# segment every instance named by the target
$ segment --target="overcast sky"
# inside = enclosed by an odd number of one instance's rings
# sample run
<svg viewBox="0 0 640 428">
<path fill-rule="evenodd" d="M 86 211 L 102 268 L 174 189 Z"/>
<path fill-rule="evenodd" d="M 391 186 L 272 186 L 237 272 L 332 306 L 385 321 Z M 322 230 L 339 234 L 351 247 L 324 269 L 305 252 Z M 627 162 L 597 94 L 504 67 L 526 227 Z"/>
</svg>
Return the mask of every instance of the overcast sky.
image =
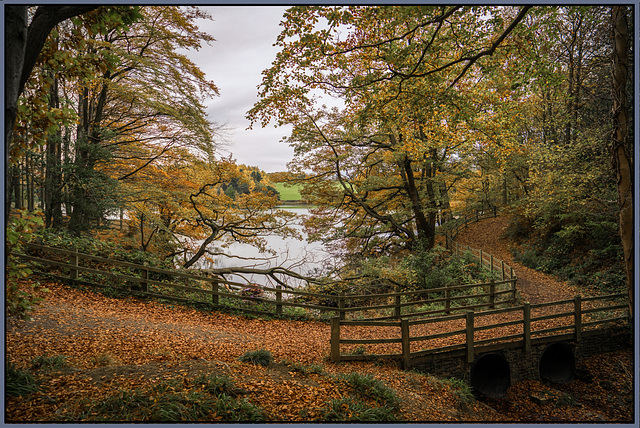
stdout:
<svg viewBox="0 0 640 428">
<path fill-rule="evenodd" d="M 192 52 L 188 54 L 206 75 L 208 79 L 213 81 L 220 90 L 220 96 L 207 101 L 208 113 L 211 120 L 219 124 L 227 126 L 226 138 L 228 145 L 221 151 L 220 155 L 226 155 L 230 152 L 239 163 L 260 167 L 267 172 L 284 171 L 293 154 L 293 150 L 285 143 L 279 141 L 291 131 L 289 127 L 275 128 L 272 125 L 263 129 L 257 123 L 252 130 L 247 130 L 249 123 L 245 118 L 245 114 L 253 105 L 257 99 L 258 86 L 262 79 L 261 72 L 270 66 L 275 57 L 277 50 L 273 45 L 281 29 L 279 25 L 286 7 L 266 6 L 199 6 L 213 16 L 213 21 L 198 21 L 201 30 L 213 36 L 216 40 L 209 45 L 205 44 L 198 52 Z"/>
</svg>

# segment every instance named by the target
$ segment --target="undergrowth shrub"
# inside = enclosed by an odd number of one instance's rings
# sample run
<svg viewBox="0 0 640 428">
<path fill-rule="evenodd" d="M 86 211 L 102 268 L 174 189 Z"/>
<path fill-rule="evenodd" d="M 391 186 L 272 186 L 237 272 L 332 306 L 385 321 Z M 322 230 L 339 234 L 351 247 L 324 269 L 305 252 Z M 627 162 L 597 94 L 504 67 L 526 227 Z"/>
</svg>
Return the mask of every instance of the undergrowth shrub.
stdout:
<svg viewBox="0 0 640 428">
<path fill-rule="evenodd" d="M 6 230 L 5 251 L 10 255 L 6 257 L 5 278 L 6 283 L 5 308 L 7 316 L 13 316 L 23 319 L 28 319 L 33 309 L 44 299 L 38 295 L 38 291 L 48 292 L 48 290 L 37 282 L 25 281 L 33 272 L 30 265 L 10 253 L 25 253 L 27 244 L 34 240 L 37 229 L 44 225 L 41 211 L 29 212 L 25 210 L 17 210 L 17 216 L 9 220 Z"/>
<path fill-rule="evenodd" d="M 397 418 L 393 410 L 385 407 L 373 407 L 351 397 L 331 400 L 325 407 L 322 413 L 321 420 L 331 422 L 355 422 L 359 421 L 366 422 L 378 422 L 395 421 Z"/>
<path fill-rule="evenodd" d="M 623 254 L 617 223 L 611 215 L 604 214 L 564 213 L 556 211 L 548 211 L 534 220 L 515 215 L 502 237 L 513 240 L 518 244 L 511 249 L 515 259 L 526 266 L 560 278 L 589 291 L 604 292 L 622 292 L 626 289 L 625 277 L 622 261 Z"/>
<path fill-rule="evenodd" d="M 362 375 L 355 372 L 338 376 L 338 379 L 350 386 L 352 391 L 349 396 L 327 402 L 321 416 L 321 421 L 358 421 L 381 422 L 395 421 L 400 408 L 400 402 L 395 392 L 382 382 L 370 375 Z"/>
<path fill-rule="evenodd" d="M 336 299 L 300 298 L 299 301 L 311 301 L 315 304 L 336 307 L 338 306 L 338 295 L 342 293 L 363 295 L 391 293 L 397 291 L 425 291 L 413 295 L 411 300 L 424 300 L 444 297 L 444 291 L 429 293 L 429 290 L 455 286 L 488 282 L 499 279 L 499 273 L 483 268 L 470 252 L 452 256 L 443 246 L 436 246 L 428 250 L 424 243 L 417 242 L 412 251 L 401 254 L 396 257 L 382 256 L 351 261 L 345 269 L 345 274 L 355 277 L 348 281 L 309 285 L 306 290 L 314 293 L 336 295 Z M 366 298 L 360 299 L 347 299 L 344 307 L 357 306 L 365 306 L 376 302 Z M 379 304 L 386 304 L 386 301 L 380 301 Z"/>
<path fill-rule="evenodd" d="M 400 402 L 395 392 L 381 381 L 370 375 L 362 375 L 356 372 L 355 372 L 342 376 L 342 379 L 353 388 L 354 392 L 363 397 L 375 400 L 378 405 L 385 406 L 391 409 L 398 409 Z"/>
<path fill-rule="evenodd" d="M 192 380 L 192 383 L 195 385 L 200 386 L 207 392 L 216 396 L 224 394 L 230 394 L 233 388 L 234 384 L 231 378 L 227 376 L 218 376 L 210 374 L 201 374 Z"/>
<path fill-rule="evenodd" d="M 454 377 L 442 380 L 442 383 L 446 384 L 452 387 L 453 391 L 460 403 L 467 403 L 474 402 L 475 398 L 472 391 L 472 387 L 463 380 Z"/>
<path fill-rule="evenodd" d="M 271 352 L 267 350 L 259 349 L 261 350 L 249 351 L 246 352 L 238 359 L 242 362 L 250 362 L 254 364 L 258 364 L 267 367 L 273 360 Z"/>
</svg>

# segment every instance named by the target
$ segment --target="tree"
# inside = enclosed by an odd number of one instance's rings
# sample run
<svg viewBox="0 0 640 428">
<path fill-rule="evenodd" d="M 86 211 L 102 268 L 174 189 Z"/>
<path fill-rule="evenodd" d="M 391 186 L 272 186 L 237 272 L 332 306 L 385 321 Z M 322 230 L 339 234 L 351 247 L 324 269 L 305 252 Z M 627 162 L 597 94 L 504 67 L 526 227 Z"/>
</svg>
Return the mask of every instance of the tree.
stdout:
<svg viewBox="0 0 640 428">
<path fill-rule="evenodd" d="M 182 242 L 189 242 L 185 249 L 185 268 L 191 267 L 204 256 L 222 256 L 223 254 L 211 250 L 210 245 L 214 243 L 223 248 L 235 241 L 252 245 L 264 252 L 270 252 L 263 235 L 275 233 L 282 236 L 299 236 L 291 226 L 296 217 L 293 213 L 278 209 L 279 200 L 276 194 L 253 191 L 255 186 L 247 170 L 241 170 L 231 158 L 219 161 L 214 164 L 201 162 L 193 165 L 189 172 L 190 181 L 196 185 L 189 192 L 187 205 L 191 214 L 181 218 L 181 228 L 174 233 L 182 235 Z M 237 193 L 232 196 L 220 191 L 223 185 L 227 185 L 233 181 L 241 183 L 251 190 L 247 193 Z"/>
<path fill-rule="evenodd" d="M 317 235 L 334 238 L 326 232 L 335 219 L 341 219 L 340 237 L 354 240 L 353 246 L 363 250 L 386 251 L 393 247 L 412 248 L 417 241 L 423 241 L 427 249 L 434 245 L 436 215 L 448 202 L 448 189 L 456 179 L 454 165 L 470 145 L 469 132 L 473 127 L 473 113 L 480 99 L 467 94 L 484 85 L 479 71 L 498 73 L 501 66 L 485 60 L 497 54 L 498 49 L 527 13 L 528 6 L 519 10 L 483 8 L 409 6 L 405 7 L 296 7 L 288 10 L 278 44 L 281 48 L 271 68 L 265 71 L 259 101 L 247 115 L 254 122 L 261 121 L 265 126 L 274 116 L 278 124 L 291 123 L 295 127 L 289 142 L 295 146 L 297 159 L 290 164 L 296 177 L 311 169 L 313 178 L 302 180 L 307 196 L 331 209 Z M 338 98 L 346 105 L 342 110 L 329 111 L 314 106 L 318 92 Z"/>
<path fill-rule="evenodd" d="M 59 23 L 72 17 L 86 13 L 99 8 L 94 5 L 39 6 L 35 11 L 29 24 L 28 19 L 28 6 L 9 5 L 5 7 L 5 55 L 12 60 L 5 63 L 5 169 L 10 169 L 13 150 L 12 136 L 17 113 L 18 100 L 37 60 L 39 54 L 53 28 Z M 7 219 L 11 209 L 9 179 L 5 185 L 5 215 Z M 109 14 L 109 8 L 104 8 L 105 14 Z M 128 8 L 134 12 L 136 8 Z"/>
<path fill-rule="evenodd" d="M 107 211 L 123 207 L 126 201 L 118 200 L 126 191 L 115 193 L 117 188 L 130 182 L 145 168 L 165 157 L 179 156 L 184 148 L 207 154 L 212 153 L 215 128 L 207 119 L 201 100 L 217 94 L 217 89 L 179 49 L 197 49 L 202 41 L 211 41 L 212 37 L 199 31 L 192 21 L 208 17 L 196 9 L 172 7 L 140 8 L 140 21 L 133 23 L 133 19 L 97 11 L 59 25 L 45 46 L 36 66 L 41 70 L 30 82 L 21 100 L 21 112 L 16 128 L 21 141 L 47 142 L 48 149 L 45 197 L 49 204 L 44 211 L 51 213 L 63 198 L 67 205 L 67 213 L 71 215 L 70 229 L 83 230 L 96 226 Z M 55 150 L 59 145 L 63 130 L 64 150 Z M 20 157 L 20 151 L 14 149 L 13 158 Z M 62 99 L 53 92 L 57 85 Z M 64 151 L 65 162 L 59 160 Z M 73 133 L 70 125 L 77 124 Z"/>
<path fill-rule="evenodd" d="M 193 23 L 195 19 L 206 17 L 198 9 L 183 9 L 176 7 L 146 7 L 141 10 L 144 19 L 123 31 L 107 30 L 102 37 L 88 40 L 87 55 L 102 59 L 112 66 L 101 67 L 102 62 L 97 62 L 100 78 L 94 81 L 81 82 L 79 89 L 78 111 L 80 119 L 76 165 L 79 169 L 97 177 L 102 173 L 120 182 L 132 180 L 141 170 L 162 157 L 170 155 L 177 147 L 186 147 L 207 153 L 212 151 L 213 127 L 208 121 L 201 100 L 206 97 L 217 95 L 217 89 L 213 83 L 206 80 L 202 72 L 177 49 L 184 48 L 199 48 L 201 41 L 211 41 L 212 37 L 197 30 Z M 74 186 L 74 208 L 70 226 L 79 229 L 85 229 L 106 207 L 96 210 L 96 198 L 87 199 L 87 192 L 93 192 L 97 186 L 81 182 Z M 88 200 L 93 200 L 93 207 L 83 204 Z M 101 160 L 100 152 L 109 156 Z"/>
<path fill-rule="evenodd" d="M 613 56 L 614 62 L 612 74 L 613 114 L 613 126 L 610 147 L 613 166 L 617 182 L 617 190 L 619 214 L 619 230 L 624 253 L 624 262 L 629 298 L 629 305 L 630 315 L 633 316 L 634 296 L 634 253 L 633 182 L 633 163 L 631 153 L 631 117 L 629 113 L 628 91 L 630 86 L 629 59 L 629 36 L 627 18 L 627 8 L 623 6 L 614 6 L 611 10 L 611 16 L 613 31 Z"/>
</svg>

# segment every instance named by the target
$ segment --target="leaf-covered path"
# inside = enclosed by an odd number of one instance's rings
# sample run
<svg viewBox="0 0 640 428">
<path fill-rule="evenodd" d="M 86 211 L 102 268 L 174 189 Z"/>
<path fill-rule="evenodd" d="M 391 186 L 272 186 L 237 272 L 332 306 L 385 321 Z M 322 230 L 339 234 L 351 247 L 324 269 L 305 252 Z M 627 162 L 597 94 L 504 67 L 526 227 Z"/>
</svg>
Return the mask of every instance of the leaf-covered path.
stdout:
<svg viewBox="0 0 640 428">
<path fill-rule="evenodd" d="M 456 241 L 463 245 L 468 245 L 472 247 L 489 253 L 513 267 L 517 278 L 517 287 L 525 300 L 533 304 L 561 300 L 570 299 L 580 293 L 572 286 L 565 281 L 561 281 L 551 276 L 527 267 L 514 260 L 509 248 L 509 241 L 501 237 L 508 223 L 508 217 L 504 216 L 482 220 L 478 222 L 470 224 L 458 234 Z"/>
</svg>

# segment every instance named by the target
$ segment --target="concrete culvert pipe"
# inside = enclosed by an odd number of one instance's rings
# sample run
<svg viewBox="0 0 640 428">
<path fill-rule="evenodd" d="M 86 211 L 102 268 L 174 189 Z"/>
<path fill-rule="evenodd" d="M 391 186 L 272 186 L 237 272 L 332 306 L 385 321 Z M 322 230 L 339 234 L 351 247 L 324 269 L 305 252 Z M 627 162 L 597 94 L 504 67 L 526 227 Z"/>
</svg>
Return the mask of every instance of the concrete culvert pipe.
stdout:
<svg viewBox="0 0 640 428">
<path fill-rule="evenodd" d="M 479 356 L 472 366 L 470 373 L 470 382 L 473 389 L 474 393 L 491 398 L 499 398 L 504 396 L 510 386 L 511 380 L 509 363 L 500 353 L 489 353 Z"/>
<path fill-rule="evenodd" d="M 544 381 L 561 384 L 572 380 L 575 373 L 575 356 L 573 351 L 569 345 L 562 342 L 549 344 L 541 355 L 539 363 L 539 370 L 540 378 Z"/>
</svg>

